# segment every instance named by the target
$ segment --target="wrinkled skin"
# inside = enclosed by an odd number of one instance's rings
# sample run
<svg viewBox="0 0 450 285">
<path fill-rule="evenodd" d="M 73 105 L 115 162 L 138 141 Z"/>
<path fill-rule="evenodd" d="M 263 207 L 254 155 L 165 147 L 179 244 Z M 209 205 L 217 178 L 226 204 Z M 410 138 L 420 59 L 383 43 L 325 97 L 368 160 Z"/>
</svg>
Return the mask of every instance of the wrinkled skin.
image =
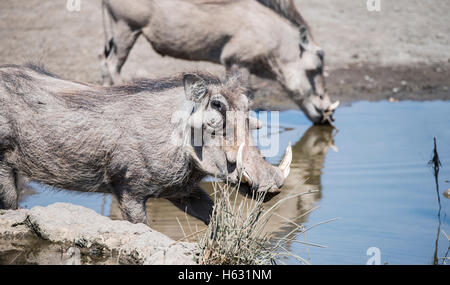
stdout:
<svg viewBox="0 0 450 285">
<path fill-rule="evenodd" d="M 307 25 L 291 0 L 242 0 L 238 1 L 224 0 L 170 0 L 166 1 L 146 0 L 103 0 L 103 13 L 106 43 L 104 50 L 100 56 L 104 86 L 121 83 L 120 72 L 137 38 L 142 34 L 159 54 L 183 59 L 208 61 L 224 65 L 229 73 L 238 70 L 249 78 L 251 74 L 275 80 L 281 84 L 293 100 L 314 124 L 324 124 L 333 121 L 332 115 L 338 104 L 332 104 L 326 91 L 323 73 L 324 51 L 313 39 Z"/>
<path fill-rule="evenodd" d="M 3 65 L 0 69 L 0 208 L 15 209 L 18 205 L 19 184 L 33 181 L 64 189 L 90 191 L 111 192 L 117 197 L 123 218 L 135 223 L 148 223 L 144 203 L 149 197 L 165 198 L 187 213 L 208 223 L 213 204 L 212 199 L 197 185 L 205 176 L 210 175 L 224 181 L 237 182 L 242 173 L 249 174 L 252 183 L 245 183 L 251 190 L 277 192 L 283 183 L 286 173 L 266 162 L 250 145 L 240 148 L 238 144 L 240 139 L 221 135 L 226 132 L 241 133 L 244 140 L 248 137 L 251 124 L 241 124 L 235 118 L 250 122 L 247 98 L 239 82 L 233 76 L 225 82 L 211 76 L 198 73 L 157 80 L 141 80 L 130 84 L 113 87 L 101 87 L 64 80 L 37 66 Z M 262 187 L 267 185 L 275 185 L 268 189 Z M 239 148 L 243 155 L 238 159 Z M 195 136 L 200 130 L 200 137 Z"/>
</svg>

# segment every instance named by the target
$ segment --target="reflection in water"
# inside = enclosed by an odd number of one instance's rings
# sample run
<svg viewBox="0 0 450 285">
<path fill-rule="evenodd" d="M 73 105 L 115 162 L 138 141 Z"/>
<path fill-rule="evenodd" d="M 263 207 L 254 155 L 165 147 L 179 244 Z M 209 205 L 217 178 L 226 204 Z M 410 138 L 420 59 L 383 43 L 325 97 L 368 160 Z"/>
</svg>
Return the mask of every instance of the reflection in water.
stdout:
<svg viewBox="0 0 450 285">
<path fill-rule="evenodd" d="M 281 236 L 293 230 L 296 226 L 285 221 L 284 217 L 298 224 L 306 223 L 309 215 L 301 215 L 313 208 L 322 197 L 322 192 L 321 177 L 324 160 L 330 146 L 334 146 L 333 141 L 333 128 L 328 126 L 311 126 L 305 133 L 299 142 L 293 146 L 293 160 L 291 166 L 291 171 L 283 187 L 283 191 L 271 201 L 266 204 L 268 208 L 280 200 L 287 197 L 313 190 L 319 190 L 319 192 L 285 200 L 275 213 L 281 217 L 274 216 L 270 222 L 268 230 L 273 231 L 279 231 Z"/>
<path fill-rule="evenodd" d="M 277 232 L 276 235 L 281 237 L 296 228 L 294 224 L 287 223 L 285 219 L 293 220 L 296 224 L 307 222 L 308 215 L 303 215 L 300 219 L 298 217 L 313 208 L 316 203 L 321 199 L 322 194 L 321 177 L 324 160 L 329 147 L 333 146 L 333 128 L 328 126 L 312 126 L 305 132 L 303 136 L 293 147 L 293 160 L 291 164 L 291 172 L 285 183 L 280 194 L 265 204 L 266 209 L 272 206 L 283 198 L 312 190 L 319 190 L 319 192 L 285 200 L 281 206 L 276 209 L 275 214 L 266 226 L 266 230 L 270 232 Z M 147 212 L 150 222 L 150 226 L 154 229 L 163 233 L 176 240 L 184 238 L 184 234 L 188 235 L 205 227 L 201 221 L 186 215 L 165 199 L 149 199 L 147 206 Z M 110 217 L 113 219 L 121 219 L 120 210 L 119 211 L 117 200 L 113 197 L 111 208 Z M 213 193 L 213 189 L 212 182 L 202 182 L 202 188 L 210 194 Z M 245 199 L 245 197 L 239 195 L 237 199 Z"/>
</svg>

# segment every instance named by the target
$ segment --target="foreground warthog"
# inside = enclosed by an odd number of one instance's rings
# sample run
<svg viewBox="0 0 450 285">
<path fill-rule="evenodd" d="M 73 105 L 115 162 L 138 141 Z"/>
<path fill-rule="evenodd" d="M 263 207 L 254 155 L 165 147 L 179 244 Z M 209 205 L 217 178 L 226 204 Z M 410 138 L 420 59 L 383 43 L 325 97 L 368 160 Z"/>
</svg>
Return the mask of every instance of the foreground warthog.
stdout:
<svg viewBox="0 0 450 285">
<path fill-rule="evenodd" d="M 259 76 L 277 80 L 311 121 L 319 124 L 333 121 L 332 115 L 339 103 L 332 103 L 326 92 L 323 73 L 324 51 L 312 39 L 307 25 L 291 0 L 167 0 L 163 1 L 149 0 L 104 0 L 102 5 L 106 40 L 104 51 L 101 55 L 103 81 L 105 85 L 121 82 L 119 74 L 137 38 L 143 34 L 158 54 L 191 60 L 203 60 L 222 64 L 228 69 L 242 69 Z"/>
<path fill-rule="evenodd" d="M 279 167 L 275 167 L 266 162 L 250 139 L 249 128 L 256 128 L 260 122 L 249 116 L 248 100 L 239 82 L 232 76 L 223 84 L 216 77 L 200 74 L 190 74 L 162 80 L 142 80 L 126 85 L 111 87 L 101 87 L 63 80 L 39 67 L 31 65 L 25 66 L 5 65 L 0 67 L 0 208 L 17 208 L 19 181 L 34 181 L 65 189 L 112 192 L 118 199 L 123 217 L 134 223 L 141 222 L 149 224 L 145 212 L 145 201 L 150 197 L 166 198 L 183 210 L 208 224 L 213 202 L 197 185 L 207 174 L 236 185 L 242 177 L 241 190 L 252 193 L 263 192 L 273 196 L 279 192 L 289 172 L 292 155 L 290 149 Z M 204 130 L 199 140 L 196 134 Z M 236 136 L 224 136 L 229 132 Z"/>
</svg>

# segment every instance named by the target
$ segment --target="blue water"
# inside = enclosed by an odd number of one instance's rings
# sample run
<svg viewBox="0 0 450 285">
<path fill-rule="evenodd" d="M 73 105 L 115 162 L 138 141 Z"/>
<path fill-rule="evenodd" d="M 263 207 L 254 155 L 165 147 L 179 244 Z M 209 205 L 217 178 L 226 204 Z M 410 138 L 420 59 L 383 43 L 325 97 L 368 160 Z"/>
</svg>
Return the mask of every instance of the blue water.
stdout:
<svg viewBox="0 0 450 285">
<path fill-rule="evenodd" d="M 396 264 L 432 264 L 438 238 L 437 257 L 444 257 L 450 245 L 442 233 L 437 232 L 439 224 L 438 213 L 438 201 L 432 169 L 427 164 L 432 157 L 433 137 L 437 138 L 437 147 L 442 167 L 439 173 L 440 200 L 442 208 L 440 213 L 441 227 L 448 235 L 450 231 L 448 216 L 450 203 L 442 194 L 450 185 L 450 102 L 403 102 L 399 103 L 379 102 L 375 103 L 361 102 L 345 107 L 339 108 L 336 113 L 336 125 L 339 131 L 334 138 L 335 145 L 339 148 L 339 152 L 328 152 L 323 163 L 321 179 L 321 198 L 317 204 L 321 207 L 310 214 L 305 225 L 311 225 L 335 217 L 341 219 L 317 227 L 307 233 L 307 241 L 324 244 L 327 248 L 308 247 L 298 244 L 290 244 L 290 250 L 303 257 L 310 256 L 309 261 L 313 264 L 365 264 L 370 257 L 366 253 L 369 247 L 378 247 L 381 254 L 381 263 Z M 287 112 L 282 115 L 282 121 L 291 122 L 303 115 L 296 112 Z M 299 234 L 296 238 L 303 241 L 303 236 Z M 292 258 L 287 263 L 296 263 Z"/>
<path fill-rule="evenodd" d="M 18 207 L 30 209 L 36 206 L 42 206 L 44 207 L 57 202 L 62 202 L 85 206 L 86 207 L 94 210 L 98 213 L 104 215 L 109 216 L 111 205 L 111 200 L 112 198 L 110 194 L 100 193 L 93 193 L 73 191 L 61 190 L 53 188 L 40 184 L 32 182 L 30 185 L 34 193 L 25 197 L 20 202 Z"/>
</svg>

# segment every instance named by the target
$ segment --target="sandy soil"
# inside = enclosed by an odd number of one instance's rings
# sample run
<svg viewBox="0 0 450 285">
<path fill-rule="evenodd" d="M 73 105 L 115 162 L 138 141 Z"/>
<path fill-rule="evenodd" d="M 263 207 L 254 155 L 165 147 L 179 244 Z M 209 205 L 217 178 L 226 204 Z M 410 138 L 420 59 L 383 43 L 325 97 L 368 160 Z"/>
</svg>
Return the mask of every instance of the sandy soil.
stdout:
<svg viewBox="0 0 450 285">
<path fill-rule="evenodd" d="M 450 99 L 450 16 L 450 2 L 439 0 L 381 0 L 381 12 L 368 12 L 365 0 L 297 0 L 297 5 L 312 28 L 314 37 L 326 50 L 327 84 L 329 92 L 335 98 L 346 101 L 387 99 L 400 100 L 408 99 L 417 100 Z M 104 40 L 99 0 L 81 0 L 81 12 L 71 12 L 66 9 L 66 0 L 1 0 L 0 5 L 0 63 L 23 63 L 29 61 L 42 62 L 50 70 L 68 79 L 90 82 L 100 82 L 100 71 L 97 56 L 103 48 Z M 193 62 L 158 56 L 142 36 L 133 49 L 122 73 L 125 79 L 140 77 L 159 77 L 186 70 L 199 69 L 223 75 L 224 67 L 206 62 Z M 280 88 L 271 82 L 256 82 L 261 87 L 255 96 L 255 107 L 281 109 L 296 108 L 287 97 L 279 92 Z"/>
</svg>

